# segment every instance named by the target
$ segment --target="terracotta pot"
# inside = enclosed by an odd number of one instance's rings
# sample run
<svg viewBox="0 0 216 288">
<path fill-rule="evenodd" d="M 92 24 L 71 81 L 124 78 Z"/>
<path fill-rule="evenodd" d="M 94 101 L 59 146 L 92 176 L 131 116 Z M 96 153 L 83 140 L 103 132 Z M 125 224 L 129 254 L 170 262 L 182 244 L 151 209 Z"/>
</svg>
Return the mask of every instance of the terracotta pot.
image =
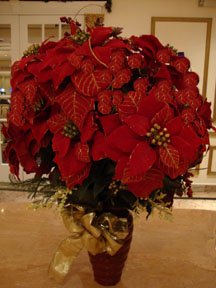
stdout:
<svg viewBox="0 0 216 288">
<path fill-rule="evenodd" d="M 98 283 L 104 286 L 110 286 L 115 285 L 120 281 L 122 273 L 128 254 L 130 248 L 131 240 L 132 242 L 133 222 L 133 217 L 128 211 L 120 212 L 121 216 L 118 214 L 111 211 L 113 214 L 117 214 L 117 216 L 122 217 L 126 217 L 128 218 L 129 228 L 129 233 L 125 240 L 124 244 L 123 245 L 115 255 L 111 256 L 107 253 L 103 253 L 95 255 L 93 255 L 89 253 L 90 262 L 91 262 L 94 275 L 94 280 Z M 124 215 L 121 214 L 123 213 Z"/>
</svg>

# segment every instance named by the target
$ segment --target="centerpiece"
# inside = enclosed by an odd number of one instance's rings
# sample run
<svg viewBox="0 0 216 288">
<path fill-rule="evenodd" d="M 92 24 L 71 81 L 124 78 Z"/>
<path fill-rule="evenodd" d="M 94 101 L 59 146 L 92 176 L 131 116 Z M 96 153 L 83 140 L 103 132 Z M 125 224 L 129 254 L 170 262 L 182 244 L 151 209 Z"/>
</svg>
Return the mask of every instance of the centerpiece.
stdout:
<svg viewBox="0 0 216 288">
<path fill-rule="evenodd" d="M 27 181 L 28 185 L 35 188 L 31 195 L 41 206 L 49 206 L 55 203 L 60 207 L 64 223 L 71 235 L 61 243 L 50 265 L 49 271 L 59 282 L 66 276 L 74 259 L 85 245 L 94 269 L 95 280 L 104 285 L 114 285 L 120 280 L 125 258 L 130 246 L 133 224 L 133 213 L 146 212 L 148 217 L 155 207 L 164 210 L 171 208 L 175 194 L 192 196 L 191 181 L 191 169 L 200 163 L 209 143 L 209 131 L 212 127 L 210 103 L 200 95 L 198 87 L 199 76 L 190 70 L 190 61 L 168 45 L 164 47 L 157 38 L 152 35 L 133 36 L 129 38 L 120 37 L 121 28 L 97 26 L 87 31 L 82 30 L 79 24 L 70 18 L 62 17 L 62 21 L 70 26 L 70 33 L 66 33 L 62 39 L 56 42 L 46 40 L 40 45 L 34 45 L 24 52 L 24 56 L 13 64 L 11 83 L 12 87 L 11 104 L 6 125 L 2 128 L 6 141 L 5 156 L 10 166 L 10 170 L 19 180 L 19 170 L 20 164 L 26 173 L 35 173 L 34 179 Z M 118 275 L 109 274 L 110 267 L 115 271 Z"/>
</svg>

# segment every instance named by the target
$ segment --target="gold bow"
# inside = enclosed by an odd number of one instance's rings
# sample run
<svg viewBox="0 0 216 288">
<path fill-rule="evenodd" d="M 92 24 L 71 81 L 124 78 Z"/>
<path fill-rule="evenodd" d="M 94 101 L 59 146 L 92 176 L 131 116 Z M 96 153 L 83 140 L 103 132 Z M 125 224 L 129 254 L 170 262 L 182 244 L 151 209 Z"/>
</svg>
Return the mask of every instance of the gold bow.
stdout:
<svg viewBox="0 0 216 288">
<path fill-rule="evenodd" d="M 128 223 L 127 218 L 120 218 L 108 212 L 97 216 L 95 212 L 86 213 L 84 208 L 80 206 L 74 206 L 72 212 L 64 209 L 62 213 L 63 222 L 71 235 L 69 236 L 61 242 L 49 266 L 49 275 L 54 278 L 58 282 L 62 282 L 68 273 L 73 262 L 84 246 L 90 254 L 95 255 L 99 253 L 107 252 L 109 255 L 113 255 L 121 248 L 128 233 Z"/>
</svg>

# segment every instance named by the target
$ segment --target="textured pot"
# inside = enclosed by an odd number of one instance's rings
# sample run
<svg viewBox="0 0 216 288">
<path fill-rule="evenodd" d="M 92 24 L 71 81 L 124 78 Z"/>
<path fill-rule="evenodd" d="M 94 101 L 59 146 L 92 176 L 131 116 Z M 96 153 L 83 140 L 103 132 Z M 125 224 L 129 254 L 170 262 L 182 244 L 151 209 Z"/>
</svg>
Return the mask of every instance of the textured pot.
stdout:
<svg viewBox="0 0 216 288">
<path fill-rule="evenodd" d="M 128 211 L 119 212 L 125 214 L 120 216 L 118 212 L 116 216 L 122 217 L 126 217 L 128 218 L 129 228 L 129 233 L 125 240 L 124 244 L 123 245 L 118 251 L 115 255 L 111 256 L 107 253 L 103 253 L 95 255 L 93 255 L 89 253 L 90 262 L 91 262 L 94 275 L 94 280 L 98 283 L 104 286 L 111 286 L 115 285 L 120 281 L 122 273 L 128 254 L 130 248 L 131 240 L 132 242 L 133 222 L 133 218 L 131 214 L 130 215 Z"/>
</svg>

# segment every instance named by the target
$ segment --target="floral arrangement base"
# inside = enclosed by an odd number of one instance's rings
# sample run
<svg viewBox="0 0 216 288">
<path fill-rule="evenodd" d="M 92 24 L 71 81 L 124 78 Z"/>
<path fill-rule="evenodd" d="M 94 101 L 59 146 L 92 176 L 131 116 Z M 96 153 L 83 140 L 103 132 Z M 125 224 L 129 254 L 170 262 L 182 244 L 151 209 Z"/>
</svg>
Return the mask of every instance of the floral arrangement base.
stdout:
<svg viewBox="0 0 216 288">
<path fill-rule="evenodd" d="M 130 215 L 128 215 L 129 231 L 127 238 L 125 240 L 123 245 L 116 254 L 112 256 L 105 252 L 106 253 L 102 253 L 94 255 L 90 254 L 89 252 L 89 257 L 92 267 L 94 275 L 94 280 L 98 283 L 104 286 L 112 286 L 117 284 L 121 279 L 122 274 L 125 263 L 129 252 L 132 239 L 133 229 L 133 217 Z"/>
</svg>

